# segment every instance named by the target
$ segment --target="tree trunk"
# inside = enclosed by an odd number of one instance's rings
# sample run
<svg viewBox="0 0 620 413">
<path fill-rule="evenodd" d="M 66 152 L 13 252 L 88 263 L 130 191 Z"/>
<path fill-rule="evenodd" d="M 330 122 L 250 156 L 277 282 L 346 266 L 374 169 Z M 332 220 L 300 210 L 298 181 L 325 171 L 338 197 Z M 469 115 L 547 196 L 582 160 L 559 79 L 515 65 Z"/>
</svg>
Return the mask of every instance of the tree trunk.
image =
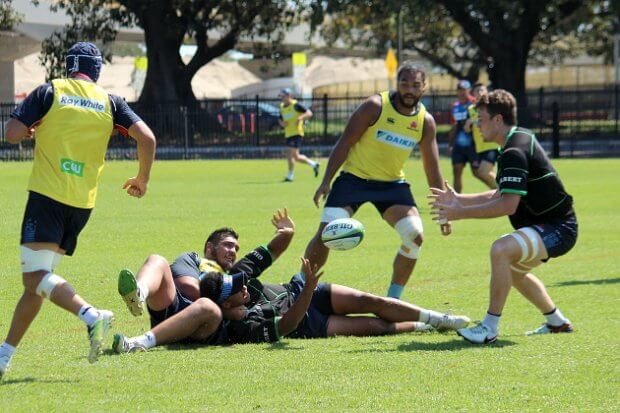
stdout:
<svg viewBox="0 0 620 413">
<path fill-rule="evenodd" d="M 179 51 L 186 29 L 184 25 L 172 19 L 171 13 L 167 13 L 161 6 L 150 7 L 144 11 L 141 17 L 141 21 L 144 32 L 147 49 L 148 66 L 144 86 L 139 101 L 143 103 L 167 103 L 179 105 L 186 105 L 194 103 L 196 99 L 191 87 L 191 81 L 192 77 L 187 75 L 186 67 L 180 56 Z M 169 64 L 173 61 L 177 64 Z"/>
</svg>

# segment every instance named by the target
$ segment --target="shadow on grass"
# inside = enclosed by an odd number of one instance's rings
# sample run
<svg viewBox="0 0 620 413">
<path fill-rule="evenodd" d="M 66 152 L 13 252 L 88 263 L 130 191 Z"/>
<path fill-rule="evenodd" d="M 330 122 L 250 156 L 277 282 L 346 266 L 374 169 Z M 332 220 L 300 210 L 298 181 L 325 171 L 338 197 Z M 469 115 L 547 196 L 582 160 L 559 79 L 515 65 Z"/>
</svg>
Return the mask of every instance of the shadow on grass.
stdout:
<svg viewBox="0 0 620 413">
<path fill-rule="evenodd" d="M 598 285 L 615 284 L 620 283 L 620 277 L 618 278 L 601 279 L 593 280 L 577 280 L 560 282 L 553 285 L 555 287 L 569 286 L 586 285 Z"/>
<path fill-rule="evenodd" d="M 5 386 L 13 384 L 32 383 L 42 384 L 69 383 L 79 383 L 79 380 L 57 379 L 41 379 L 33 377 L 27 377 L 19 379 L 12 379 L 0 381 L 0 386 Z"/>
<path fill-rule="evenodd" d="M 280 342 L 274 342 L 270 343 L 268 347 L 265 348 L 266 351 L 285 350 L 294 351 L 305 350 L 305 348 L 303 347 L 292 347 L 289 342 L 284 342 L 278 341 Z"/>
<path fill-rule="evenodd" d="M 500 348 L 512 346 L 515 342 L 508 340 L 499 340 L 492 344 L 485 346 L 472 344 L 460 339 L 454 339 L 450 341 L 440 342 L 423 342 L 413 341 L 409 343 L 405 343 L 398 345 L 395 349 L 374 348 L 359 350 L 352 350 L 348 352 L 353 353 L 384 352 L 396 351 L 401 352 L 424 351 L 455 351 L 476 349 L 481 347 L 496 348 Z"/>
</svg>

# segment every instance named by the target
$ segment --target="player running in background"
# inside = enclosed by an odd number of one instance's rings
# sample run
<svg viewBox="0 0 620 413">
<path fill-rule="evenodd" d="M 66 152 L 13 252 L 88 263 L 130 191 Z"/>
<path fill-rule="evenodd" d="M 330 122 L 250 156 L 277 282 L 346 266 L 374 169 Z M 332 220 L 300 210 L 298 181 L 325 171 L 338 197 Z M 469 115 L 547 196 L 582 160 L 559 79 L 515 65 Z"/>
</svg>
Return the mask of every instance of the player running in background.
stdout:
<svg viewBox="0 0 620 413">
<path fill-rule="evenodd" d="M 512 285 L 544 314 L 546 321 L 541 327 L 526 334 L 539 334 L 572 332 L 572 325 L 556 306 L 548 294 L 543 283 L 529 271 L 549 259 L 566 254 L 576 243 L 578 228 L 572 198 L 567 192 L 543 149 L 531 131 L 516 126 L 516 100 L 509 92 L 500 89 L 482 97 L 478 104 L 480 127 L 485 141 L 493 141 L 501 146 L 497 181 L 500 189 L 477 194 L 458 194 L 453 190 L 432 189 L 433 207 L 438 219 L 493 218 L 508 215 L 515 232 L 501 237 L 494 242 L 491 248 L 491 268 L 490 301 L 487 313 L 482 323 L 474 327 L 457 330 L 458 334 L 468 341 L 480 344 L 493 342 L 497 339 L 500 317 Z"/>
<path fill-rule="evenodd" d="M 280 126 L 284 128 L 287 150 L 288 173 L 284 180 L 286 182 L 292 182 L 294 179 L 294 172 L 295 162 L 305 163 L 312 167 L 316 178 L 318 175 L 319 167 L 319 163 L 310 159 L 304 155 L 300 153 L 301 140 L 304 135 L 304 122 L 313 116 L 312 111 L 301 104 L 292 96 L 292 92 L 288 87 L 281 90 L 279 97 L 281 98 L 280 109 Z"/>
<path fill-rule="evenodd" d="M 335 219 L 352 216 L 363 203 L 371 202 L 388 224 L 394 228 L 401 238 L 401 247 L 394 258 L 392 280 L 387 293 L 389 297 L 400 298 L 417 261 L 423 240 L 423 228 L 421 219 L 403 170 L 404 165 L 415 145 L 419 146 L 427 181 L 430 187 L 443 187 L 443 179 L 439 167 L 435 120 L 420 101 L 426 87 L 425 72 L 410 62 L 405 62 L 397 72 L 397 91 L 386 91 L 368 98 L 351 116 L 343 134 L 332 151 L 322 182 L 314 195 L 314 202 L 318 208 L 321 197 L 327 197 L 318 230 L 306 248 L 305 257 L 320 267 L 324 265 L 328 256 L 328 250 L 321 240 L 321 233 L 326 224 Z M 443 223 L 440 230 L 445 236 L 451 233 L 450 223 Z M 342 171 L 331 186 L 331 181 L 342 165 Z"/>
<path fill-rule="evenodd" d="M 466 80 L 460 80 L 457 84 L 457 100 L 452 104 L 451 113 L 451 117 L 452 127 L 449 133 L 449 148 L 451 152 L 451 156 L 453 171 L 453 184 L 456 191 L 460 193 L 462 190 L 462 177 L 463 171 L 467 163 L 470 163 L 474 176 L 479 165 L 479 163 L 474 144 L 472 134 L 465 130 L 465 125 L 469 115 L 468 109 L 474 104 L 475 98 L 468 93 L 471 86 L 470 82 Z"/>
<path fill-rule="evenodd" d="M 90 343 L 89 362 L 97 361 L 103 339 L 113 320 L 112 312 L 95 308 L 78 295 L 67 281 L 54 272 L 64 255 L 73 255 L 79 234 L 86 224 L 95 204 L 99 176 L 103 168 L 108 141 L 115 128 L 135 139 L 138 146 L 139 169 L 137 176 L 128 179 L 123 187 L 130 196 L 139 198 L 145 195 L 155 151 L 155 137 L 146 124 L 132 111 L 121 97 L 109 94 L 96 84 L 102 65 L 102 57 L 96 46 L 90 43 L 78 42 L 69 49 L 66 58 L 67 78 L 54 80 L 35 89 L 12 113 L 6 129 L 7 140 L 15 144 L 32 137 L 36 129 L 36 141 L 33 167 L 28 187 L 29 194 L 21 230 L 21 257 L 24 291 L 17 305 L 6 340 L 0 347 L 0 377 L 5 373 L 16 348 L 39 311 L 45 298 L 62 308 L 76 315 L 87 325 Z"/>
<path fill-rule="evenodd" d="M 494 142 L 484 142 L 478 123 L 478 112 L 475 105 L 470 105 L 468 109 L 469 116 L 464 126 L 465 131 L 472 134 L 478 159 L 478 168 L 473 170 L 474 175 L 484 183 L 491 189 L 498 188 L 495 180 L 496 176 L 494 169 L 495 164 L 499 155 L 499 146 Z M 472 93 L 477 102 L 481 96 L 488 93 L 487 87 L 481 83 L 476 83 L 472 89 Z"/>
</svg>

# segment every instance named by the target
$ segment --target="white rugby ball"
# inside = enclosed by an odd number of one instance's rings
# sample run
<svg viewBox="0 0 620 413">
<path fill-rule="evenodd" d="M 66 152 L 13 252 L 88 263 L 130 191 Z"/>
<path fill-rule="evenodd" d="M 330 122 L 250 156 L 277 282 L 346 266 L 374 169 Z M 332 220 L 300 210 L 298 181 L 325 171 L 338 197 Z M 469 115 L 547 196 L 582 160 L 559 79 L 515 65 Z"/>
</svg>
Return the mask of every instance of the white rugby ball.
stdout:
<svg viewBox="0 0 620 413">
<path fill-rule="evenodd" d="M 324 245 L 333 250 L 348 250 L 353 248 L 360 244 L 364 236 L 364 227 L 362 223 L 352 218 L 341 218 L 329 222 L 322 231 L 321 238 Z"/>
</svg>

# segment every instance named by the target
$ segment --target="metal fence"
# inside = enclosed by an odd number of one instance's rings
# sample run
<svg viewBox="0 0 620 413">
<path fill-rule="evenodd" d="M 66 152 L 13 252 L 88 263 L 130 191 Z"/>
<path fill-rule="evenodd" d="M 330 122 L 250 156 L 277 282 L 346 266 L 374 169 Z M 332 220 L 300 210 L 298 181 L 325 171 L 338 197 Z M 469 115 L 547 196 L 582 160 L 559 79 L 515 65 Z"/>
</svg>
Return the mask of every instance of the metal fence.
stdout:
<svg viewBox="0 0 620 413">
<path fill-rule="evenodd" d="M 232 100 L 212 99 L 197 102 L 193 106 L 183 107 L 176 105 L 144 105 L 136 102 L 129 104 L 154 131 L 158 140 L 158 159 L 169 159 L 276 157 L 282 156 L 284 140 L 278 121 L 279 100 L 253 98 Z M 620 156 L 619 107 L 620 91 L 618 85 L 593 89 L 541 89 L 529 91 L 527 119 L 543 144 L 551 152 L 553 136 L 558 136 L 558 156 Z M 366 97 L 332 97 L 326 95 L 302 101 L 315 114 L 305 127 L 304 149 L 316 156 L 326 156 L 344 129 L 350 115 Z M 433 94 L 423 97 L 423 102 L 436 119 L 438 141 L 442 151 L 447 145 L 447 134 L 450 127 L 450 108 L 455 99 L 454 94 Z M 4 138 L 4 126 L 15 104 L 0 104 L 0 159 L 19 160 L 32 158 L 32 141 L 26 141 L 21 146 L 9 145 Z M 136 158 L 134 141 L 115 134 L 110 141 L 108 157 L 113 159 Z"/>
</svg>

